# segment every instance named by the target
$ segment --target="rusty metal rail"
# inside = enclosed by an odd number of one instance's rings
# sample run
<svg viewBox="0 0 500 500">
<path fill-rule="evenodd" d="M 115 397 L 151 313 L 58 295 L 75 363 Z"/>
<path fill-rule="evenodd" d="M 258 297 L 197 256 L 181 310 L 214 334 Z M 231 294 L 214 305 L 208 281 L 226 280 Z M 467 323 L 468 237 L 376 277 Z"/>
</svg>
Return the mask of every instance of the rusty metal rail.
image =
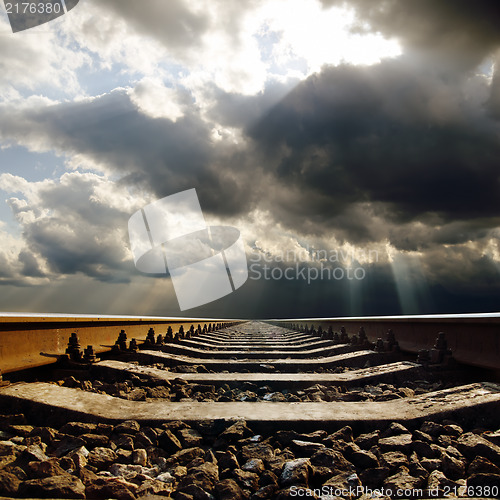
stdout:
<svg viewBox="0 0 500 500">
<path fill-rule="evenodd" d="M 500 371 L 500 312 L 489 314 L 460 314 L 416 316 L 323 318 L 276 320 L 271 322 L 276 325 L 292 327 L 297 330 L 314 329 L 317 335 L 320 327 L 323 332 L 327 332 L 330 328 L 337 333 L 343 326 L 351 339 L 362 327 L 369 341 L 375 342 L 380 338 L 385 340 L 388 330 L 392 330 L 401 350 L 413 353 L 417 353 L 422 350 L 433 350 L 439 332 L 444 332 L 447 346 L 452 352 L 453 358 L 460 363 L 493 370 Z"/>
<path fill-rule="evenodd" d="M 71 334 L 76 333 L 82 348 L 93 346 L 94 353 L 102 353 L 112 349 L 118 338 L 120 331 L 124 330 L 129 340 L 134 338 L 138 341 L 145 340 L 151 327 L 157 334 L 165 334 L 170 326 L 175 334 L 182 328 L 187 333 L 193 324 L 195 330 L 198 325 L 218 329 L 240 321 L 220 319 L 204 319 L 119 316 L 97 316 L 33 315 L 2 315 L 0 319 L 0 374 L 41 366 L 55 362 L 60 356 L 65 354 Z"/>
</svg>

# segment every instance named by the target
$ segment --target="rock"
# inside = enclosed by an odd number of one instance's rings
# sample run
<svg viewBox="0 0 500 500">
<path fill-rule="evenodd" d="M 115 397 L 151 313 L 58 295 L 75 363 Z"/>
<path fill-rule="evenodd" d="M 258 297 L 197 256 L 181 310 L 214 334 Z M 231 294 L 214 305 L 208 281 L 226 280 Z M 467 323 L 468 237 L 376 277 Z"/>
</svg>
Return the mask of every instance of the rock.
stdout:
<svg viewBox="0 0 500 500">
<path fill-rule="evenodd" d="M 487 432 L 483 433 L 483 437 L 485 438 L 494 444 L 498 446 L 500 446 L 500 430 L 498 430 L 494 432 Z"/>
<path fill-rule="evenodd" d="M 69 498 L 73 499 L 86 498 L 85 487 L 81 480 L 68 474 L 64 474 L 40 479 L 35 479 L 24 481 L 19 485 L 18 494 L 22 497 L 55 498 Z"/>
<path fill-rule="evenodd" d="M 149 436 L 142 432 L 137 433 L 134 437 L 134 449 L 146 449 L 152 446 L 157 446 L 158 442 L 158 435 L 151 428 L 151 432 Z"/>
<path fill-rule="evenodd" d="M 97 447 L 91 451 L 88 457 L 88 462 L 93 466 L 99 469 L 103 469 L 107 468 L 111 464 L 115 463 L 118 457 L 114 451 L 108 448 L 101 447 Z"/>
<path fill-rule="evenodd" d="M 145 449 L 137 449 L 132 452 L 132 463 L 138 465 L 145 467 L 147 464 L 148 458 L 147 453 Z"/>
<path fill-rule="evenodd" d="M 404 397 L 413 397 L 415 396 L 415 392 L 413 389 L 405 387 L 404 387 L 397 389 L 397 393 Z"/>
<path fill-rule="evenodd" d="M 83 434 L 79 437 L 84 440 L 85 446 L 89 449 L 97 447 L 108 447 L 110 443 L 109 437 L 99 434 Z"/>
<path fill-rule="evenodd" d="M 15 476 L 21 481 L 23 481 L 29 479 L 29 478 L 25 472 L 22 468 L 18 466 L 11 465 L 7 467 L 9 468 L 4 469 L 6 473 L 7 472 L 14 475 Z"/>
<path fill-rule="evenodd" d="M 260 459 L 249 459 L 241 468 L 242 470 L 258 474 L 260 474 L 265 470 L 265 466 L 263 461 Z"/>
<path fill-rule="evenodd" d="M 420 461 L 421 466 L 429 472 L 436 470 L 441 468 L 441 459 L 429 459 L 425 458 L 421 460 Z"/>
<path fill-rule="evenodd" d="M 98 423 L 95 432 L 96 433 L 109 436 L 112 434 L 114 428 L 112 424 Z"/>
<path fill-rule="evenodd" d="M 40 437 L 45 444 L 50 444 L 56 437 L 58 433 L 59 432 L 54 429 L 49 427 L 35 427 L 30 434 L 30 436 L 40 436 Z"/>
<path fill-rule="evenodd" d="M 299 440 L 301 439 L 301 435 L 295 431 L 293 430 L 281 430 L 276 432 L 275 437 L 276 441 L 278 442 L 280 446 L 285 447 L 290 446 L 293 440 Z"/>
<path fill-rule="evenodd" d="M 331 449 L 327 448 L 317 452 L 312 456 L 310 460 L 313 465 L 317 466 L 321 466 L 328 467 L 337 472 L 347 472 L 354 471 L 354 466 L 351 462 L 347 461 L 341 453 Z"/>
<path fill-rule="evenodd" d="M 85 441 L 78 437 L 74 437 L 70 435 L 62 435 L 60 439 L 55 441 L 51 443 L 51 449 L 54 449 L 49 454 L 57 457 L 61 457 L 67 454 L 73 450 L 80 448 L 85 445 Z"/>
<path fill-rule="evenodd" d="M 220 470 L 229 469 L 233 470 L 240 468 L 239 464 L 235 455 L 227 450 L 227 452 L 217 451 L 216 456 L 220 469 Z"/>
<path fill-rule="evenodd" d="M 416 453 L 414 452 L 413 452 L 410 457 L 409 462 L 409 471 L 412 476 L 416 477 L 420 477 L 425 479 L 428 477 L 429 473 L 421 464 Z"/>
<path fill-rule="evenodd" d="M 0 441 L 0 455 L 5 455 L 10 454 L 16 450 L 20 452 L 25 450 L 27 447 L 23 445 L 20 446 L 11 440 L 15 438 L 11 438 L 12 439 L 6 440 Z"/>
<path fill-rule="evenodd" d="M 27 461 L 44 461 L 50 459 L 43 451 L 39 445 L 31 445 L 26 447 L 22 454 L 22 458 Z"/>
<path fill-rule="evenodd" d="M 357 474 L 354 473 L 345 472 L 334 476 L 324 483 L 323 488 L 331 491 L 340 490 L 345 490 L 349 491 L 356 490 L 362 486 L 362 484 Z"/>
<path fill-rule="evenodd" d="M 424 458 L 437 458 L 440 454 L 430 443 L 419 440 L 416 440 L 411 443 L 410 449 L 415 452 L 416 452 L 419 457 Z"/>
<path fill-rule="evenodd" d="M 186 469 L 187 467 L 188 471 L 193 468 L 199 467 L 205 463 L 204 457 L 197 457 L 190 462 L 186 464 Z"/>
<path fill-rule="evenodd" d="M 16 460 L 27 447 L 22 446 L 18 446 L 14 443 L 10 441 L 0 441 L 0 470 Z"/>
<path fill-rule="evenodd" d="M 261 473 L 259 480 L 259 486 L 263 487 L 265 486 L 272 485 L 276 487 L 277 489 L 278 485 L 278 476 L 271 471 L 267 470 L 266 470 Z"/>
<path fill-rule="evenodd" d="M 141 388 L 134 388 L 134 389 L 130 391 L 127 395 L 127 399 L 131 401 L 145 401 L 147 396 L 147 392 L 145 389 Z"/>
<path fill-rule="evenodd" d="M 387 467 L 392 471 L 393 471 L 403 466 L 408 468 L 409 464 L 408 458 L 401 452 L 396 451 L 394 452 L 387 452 L 382 454 L 380 461 L 381 465 Z"/>
<path fill-rule="evenodd" d="M 156 476 L 156 470 L 149 470 L 148 472 L 146 468 L 139 465 L 123 464 L 114 464 L 109 467 L 108 471 L 114 476 L 123 478 L 126 480 L 130 480 L 139 474 L 142 474 L 147 476 L 152 477 L 152 472 L 154 472 L 154 476 Z"/>
<path fill-rule="evenodd" d="M 478 474 L 482 473 L 485 474 L 500 474 L 500 468 L 494 464 L 489 460 L 481 456 L 476 456 L 469 466 L 467 471 L 468 475 Z"/>
<path fill-rule="evenodd" d="M 445 434 L 446 432 L 443 425 L 430 421 L 426 421 L 421 425 L 420 430 L 420 431 L 425 433 L 431 436 L 436 437 L 441 434 Z"/>
<path fill-rule="evenodd" d="M 97 425 L 92 423 L 73 422 L 69 422 L 62 426 L 59 431 L 60 433 L 75 436 L 79 436 L 83 434 L 89 434 L 93 433 L 97 429 Z"/>
<path fill-rule="evenodd" d="M 298 439 L 308 441 L 318 442 L 323 440 L 323 439 L 327 437 L 328 433 L 324 430 L 316 430 L 316 431 L 309 433 L 302 433 L 298 435 Z"/>
<path fill-rule="evenodd" d="M 17 436 L 19 436 L 26 437 L 30 435 L 34 428 L 33 426 L 29 425 L 14 425 L 16 424 L 8 426 L 8 431 L 13 434 Z"/>
<path fill-rule="evenodd" d="M 232 479 L 228 478 L 218 482 L 215 486 L 216 495 L 219 500 L 243 500 L 243 494 L 242 490 L 238 484 Z"/>
<path fill-rule="evenodd" d="M 407 467 L 401 466 L 396 474 L 389 477 L 384 481 L 383 485 L 385 489 L 390 489 L 394 491 L 399 490 L 410 490 L 418 488 L 423 484 L 423 480 L 419 477 L 415 477 L 411 476 Z"/>
<path fill-rule="evenodd" d="M 311 464 L 310 479 L 310 483 L 315 484 L 322 484 L 336 474 L 330 468 L 321 466 L 316 466 Z"/>
<path fill-rule="evenodd" d="M 478 496 L 482 495 L 487 496 L 497 496 L 500 491 L 500 474 L 490 474 L 478 473 L 472 475 L 467 478 L 467 488 L 472 488 L 476 491 L 474 494 Z M 487 495 L 484 489 L 485 487 L 489 487 L 491 493 L 491 488 L 496 487 L 497 489 L 497 493 L 491 495 Z"/>
<path fill-rule="evenodd" d="M 366 469 L 360 472 L 359 477 L 364 487 L 372 490 L 381 488 L 385 479 L 390 476 L 390 469 L 386 467 L 379 467 L 373 468 Z"/>
<path fill-rule="evenodd" d="M 408 452 L 412 444 L 412 434 L 400 434 L 396 435 L 379 439 L 378 444 L 382 452 L 391 451 L 399 451 L 404 453 Z"/>
<path fill-rule="evenodd" d="M 181 443 L 183 447 L 188 448 L 200 446 L 203 444 L 203 437 L 199 432 L 195 430 L 190 428 L 186 428 L 179 431 L 179 435 Z"/>
<path fill-rule="evenodd" d="M 324 444 L 329 445 L 333 442 L 341 440 L 347 442 L 353 441 L 353 432 L 351 426 L 345 426 L 339 430 L 334 433 L 327 436 L 323 441 Z"/>
<path fill-rule="evenodd" d="M 443 429 L 446 434 L 456 438 L 463 434 L 464 430 L 463 432 L 463 428 L 455 424 L 446 424 Z"/>
<path fill-rule="evenodd" d="M 205 452 L 202 448 L 196 447 L 194 448 L 190 448 L 176 452 L 175 454 L 171 456 L 169 460 L 176 464 L 182 465 L 186 465 L 192 461 L 196 458 L 205 456 Z"/>
<path fill-rule="evenodd" d="M 175 481 L 175 477 L 169 472 L 165 472 L 159 475 L 158 475 L 156 479 L 163 482 L 168 483 L 174 483 Z"/>
<path fill-rule="evenodd" d="M 462 435 L 457 439 L 457 449 L 472 461 L 477 456 L 482 456 L 488 459 L 494 463 L 500 463 L 500 447 L 495 445 L 486 439 L 478 435 L 469 432 Z"/>
<path fill-rule="evenodd" d="M 123 500 L 135 500 L 136 498 L 134 492 L 137 491 L 137 485 L 130 483 L 118 478 L 109 478 L 97 477 L 96 479 L 86 486 L 85 492 L 88 498 L 100 499 L 106 499 L 111 498 Z"/>
<path fill-rule="evenodd" d="M 394 422 L 390 424 L 390 425 L 387 429 L 380 433 L 379 437 L 382 438 L 386 438 L 396 436 L 403 434 L 409 434 L 409 433 L 408 429 L 401 424 L 399 423 Z"/>
<path fill-rule="evenodd" d="M 434 439 L 433 437 L 419 430 L 415 430 L 413 433 L 413 437 L 414 441 L 422 441 L 426 443 L 433 443 Z"/>
<path fill-rule="evenodd" d="M 188 470 L 188 474 L 181 479 L 178 487 L 180 491 L 186 491 L 186 487 L 190 485 L 195 485 L 208 492 L 212 492 L 216 483 L 219 479 L 219 475 L 217 466 L 209 461 L 197 467 L 194 467 Z"/>
<path fill-rule="evenodd" d="M 169 498 L 174 489 L 171 484 L 154 479 L 149 479 L 140 483 L 139 487 L 136 491 L 136 496 L 140 498 L 140 497 L 147 496 L 154 499 L 154 496 L 165 497 Z"/>
<path fill-rule="evenodd" d="M 285 396 L 280 392 L 275 392 L 264 395 L 262 399 L 265 401 L 278 402 L 285 402 L 286 400 Z"/>
<path fill-rule="evenodd" d="M 429 476 L 427 482 L 427 489 L 432 492 L 436 496 L 443 496 L 450 493 L 450 492 L 458 494 L 461 485 L 458 483 L 447 478 L 441 471 L 435 470 Z"/>
<path fill-rule="evenodd" d="M 242 447 L 241 456 L 243 461 L 245 462 L 253 458 L 260 459 L 264 461 L 272 459 L 274 456 L 274 451 L 273 447 L 269 444 L 265 443 L 252 443 Z"/>
<path fill-rule="evenodd" d="M 292 444 L 294 449 L 298 451 L 302 456 L 311 456 L 316 452 L 327 447 L 324 444 L 299 440 L 292 440 Z"/>
<path fill-rule="evenodd" d="M 447 453 L 443 453 L 441 457 L 441 463 L 442 471 L 448 478 L 453 479 L 459 479 L 465 476 L 466 466 L 466 461 L 455 458 L 451 454 Z"/>
<path fill-rule="evenodd" d="M 17 476 L 4 470 L 0 470 L 0 496 L 8 497 L 17 493 L 19 487 L 20 481 Z"/>
<path fill-rule="evenodd" d="M 375 468 L 380 466 L 379 461 L 377 457 L 371 452 L 363 450 L 355 443 L 348 443 L 344 450 L 344 456 L 352 463 L 357 467 L 362 469 L 369 468 Z"/>
<path fill-rule="evenodd" d="M 214 500 L 214 496 L 209 493 L 199 486 L 195 484 L 190 484 L 185 486 L 184 486 L 182 490 L 178 490 L 175 496 L 176 500 L 182 499 L 205 500 Z M 186 497 L 180 496 L 184 494 Z"/>
<path fill-rule="evenodd" d="M 278 488 L 276 485 L 268 485 L 262 487 L 253 494 L 250 498 L 250 500 L 267 500 L 273 498 L 274 498 L 274 494 Z"/>
<path fill-rule="evenodd" d="M 132 435 L 126 434 L 120 434 L 113 437 L 112 441 L 117 448 L 120 448 L 129 450 L 133 450 L 134 448 L 134 439 Z"/>
<path fill-rule="evenodd" d="M 114 450 L 117 455 L 117 462 L 123 464 L 130 464 L 132 461 L 132 450 L 126 450 L 121 448 L 117 448 L 119 449 Z M 162 451 L 162 450 L 155 448 L 155 450 L 157 450 Z"/>
<path fill-rule="evenodd" d="M 232 472 L 233 477 L 240 486 L 244 489 L 249 489 L 252 491 L 256 491 L 259 486 L 259 478 L 258 474 L 248 471 L 244 471 L 240 469 L 237 469 Z"/>
<path fill-rule="evenodd" d="M 129 420 L 130 421 L 125 421 L 121 423 L 114 427 L 114 432 L 117 434 L 135 434 L 140 431 L 140 425 L 137 421 Z"/>
<path fill-rule="evenodd" d="M 182 449 L 182 445 L 175 435 L 169 430 L 164 430 L 158 437 L 158 442 L 159 446 L 169 454 L 174 453 Z"/>
<path fill-rule="evenodd" d="M 31 479 L 41 479 L 53 476 L 63 475 L 67 472 L 60 467 L 57 458 L 52 459 L 43 461 L 35 461 L 29 462 L 27 466 L 25 467 L 25 471 Z"/>
<path fill-rule="evenodd" d="M 180 365 L 176 367 L 175 370 L 178 373 L 198 373 L 197 365 Z"/>
<path fill-rule="evenodd" d="M 86 487 L 91 484 L 98 479 L 98 476 L 92 471 L 87 468 L 84 467 L 76 471 L 75 472 L 76 477 L 78 477 Z"/>
<path fill-rule="evenodd" d="M 281 486 L 284 487 L 295 485 L 299 485 L 308 487 L 309 482 L 310 460 L 306 458 L 300 458 L 295 460 L 285 462 L 279 480 Z"/>
<path fill-rule="evenodd" d="M 235 423 L 229 427 L 219 435 L 217 440 L 214 445 L 216 448 L 224 446 L 224 443 L 232 443 L 244 438 L 252 436 L 253 434 L 252 430 L 249 428 L 244 420 L 240 420 Z"/>
<path fill-rule="evenodd" d="M 191 495 L 183 492 L 177 491 L 175 496 L 175 500 L 194 500 L 194 497 Z"/>
<path fill-rule="evenodd" d="M 452 437 L 448 435 L 444 434 L 437 436 L 437 444 L 442 447 L 447 448 L 447 447 L 452 445 Z"/>
<path fill-rule="evenodd" d="M 278 477 L 281 473 L 284 465 L 287 460 L 285 457 L 280 455 L 281 456 L 277 456 L 272 459 L 265 461 L 267 469 Z"/>
<path fill-rule="evenodd" d="M 156 387 L 149 388 L 151 387 L 149 387 L 145 389 L 147 397 L 157 399 L 169 399 L 171 395 L 170 390 L 168 387 L 163 386 L 160 386 Z"/>
<path fill-rule="evenodd" d="M 373 431 L 375 432 L 364 434 L 362 434 L 355 439 L 354 441 L 359 447 L 363 449 L 368 450 L 374 446 L 377 445 L 379 437 L 379 431 Z"/>
</svg>

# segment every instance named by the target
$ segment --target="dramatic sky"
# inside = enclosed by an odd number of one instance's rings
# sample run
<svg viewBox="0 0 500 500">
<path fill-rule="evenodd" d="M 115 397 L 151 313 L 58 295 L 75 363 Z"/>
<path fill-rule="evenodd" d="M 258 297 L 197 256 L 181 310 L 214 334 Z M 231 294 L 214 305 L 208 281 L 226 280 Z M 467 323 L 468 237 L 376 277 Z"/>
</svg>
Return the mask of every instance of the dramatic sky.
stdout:
<svg viewBox="0 0 500 500">
<path fill-rule="evenodd" d="M 297 317 L 499 311 L 500 306 L 500 18 L 496 0 L 241 0 L 83 0 L 65 16 L 39 27 L 12 34 L 4 8 L 0 4 L 0 311 L 18 311 L 176 316 L 181 315 L 170 277 L 143 274 L 134 267 L 127 227 L 131 215 L 153 201 L 195 187 L 207 224 L 232 226 L 240 229 L 249 261 L 249 280 L 233 294 L 181 314 L 209 317 Z"/>
</svg>

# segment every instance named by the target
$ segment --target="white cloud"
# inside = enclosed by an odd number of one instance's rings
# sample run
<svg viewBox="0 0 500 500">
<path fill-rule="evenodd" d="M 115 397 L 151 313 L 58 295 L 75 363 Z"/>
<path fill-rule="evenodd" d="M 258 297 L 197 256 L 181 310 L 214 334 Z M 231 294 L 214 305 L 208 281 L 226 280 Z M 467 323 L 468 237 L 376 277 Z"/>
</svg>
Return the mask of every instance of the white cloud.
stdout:
<svg viewBox="0 0 500 500">
<path fill-rule="evenodd" d="M 72 172 L 63 174 L 60 179 L 34 182 L 9 174 L 1 174 L 0 179 L 1 188 L 10 193 L 20 193 L 20 197 L 11 197 L 8 202 L 22 230 L 22 239 L 4 234 L 0 264 L 0 270 L 10 269 L 9 280 L 31 280 L 35 274 L 39 274 L 38 278 L 61 278 L 67 275 L 81 273 L 103 281 L 127 281 L 134 269 L 128 245 L 127 222 L 131 214 L 148 202 L 149 197 L 138 192 L 132 194 L 126 187 L 120 186 L 105 176 L 89 173 Z"/>
<path fill-rule="evenodd" d="M 0 100 L 8 100 L 18 97 L 21 92 L 39 92 L 44 90 L 52 93 L 59 92 L 68 95 L 76 94 L 79 90 L 79 84 L 77 70 L 90 62 L 90 58 L 84 53 L 69 46 L 65 40 L 57 36 L 54 26 L 50 29 L 35 28 L 25 33 L 15 34 L 9 33 L 10 28 L 6 19 L 0 17 L 0 52 L 2 56 L 0 60 Z"/>
<path fill-rule="evenodd" d="M 152 118 L 166 118 L 174 122 L 178 119 L 184 117 L 183 106 L 178 93 L 175 89 L 165 86 L 162 81 L 156 78 L 145 77 L 136 85 L 130 93 L 131 100 L 138 108 L 142 112 Z"/>
</svg>

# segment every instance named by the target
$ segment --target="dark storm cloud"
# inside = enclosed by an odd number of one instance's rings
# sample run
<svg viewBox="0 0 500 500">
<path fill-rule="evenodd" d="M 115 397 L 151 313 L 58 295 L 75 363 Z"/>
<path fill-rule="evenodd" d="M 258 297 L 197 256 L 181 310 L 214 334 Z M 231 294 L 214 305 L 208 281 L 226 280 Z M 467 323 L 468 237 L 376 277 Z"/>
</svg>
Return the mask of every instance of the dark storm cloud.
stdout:
<svg viewBox="0 0 500 500">
<path fill-rule="evenodd" d="M 395 224 L 428 218 L 430 214 L 438 214 L 440 224 L 455 220 L 497 217 L 500 192 L 498 124 L 490 119 L 486 108 L 476 109 L 471 102 L 478 99 L 465 94 L 466 77 L 451 81 L 445 76 L 397 59 L 369 67 L 340 66 L 327 68 L 302 83 L 247 132 L 257 143 L 260 153 L 267 157 L 273 173 L 282 184 L 296 187 L 301 200 L 292 200 L 310 218 L 331 227 L 353 224 L 352 239 L 363 239 L 363 233 L 354 227 L 361 221 L 341 217 L 359 203 L 372 204 L 373 215 L 380 215 Z M 287 224 L 294 225 L 295 219 L 290 217 Z"/>
<path fill-rule="evenodd" d="M 380 31 L 385 35 L 398 37 L 406 48 L 426 52 L 427 63 L 437 63 L 441 66 L 471 69 L 500 45 L 500 11 L 497 0 L 384 0 L 376 2 L 369 0 L 321 0 L 325 6 L 342 5 L 355 8 L 361 22 L 368 23 L 369 27 L 364 26 L 361 30 Z"/>
<path fill-rule="evenodd" d="M 161 197 L 187 189 L 196 188 L 204 209 L 217 214 L 232 214 L 241 211 L 250 201 L 251 190 L 248 190 L 248 178 L 252 173 L 244 167 L 248 160 L 226 142 L 213 143 L 210 137 L 211 125 L 203 121 L 195 111 L 187 111 L 185 116 L 174 122 L 167 119 L 152 118 L 140 112 L 125 91 L 116 91 L 87 102 L 64 103 L 52 106 L 20 111 L 5 107 L 0 120 L 0 133 L 7 137 L 23 136 L 29 141 L 47 144 L 64 154 L 84 154 L 106 168 L 120 175 L 122 183 L 140 188 L 146 188 Z"/>
<path fill-rule="evenodd" d="M 26 250 L 22 250 L 19 254 L 18 258 L 20 263 L 22 264 L 22 268 L 21 273 L 23 276 L 36 277 L 43 277 L 44 273 L 40 270 L 38 261 L 33 254 Z"/>
</svg>

